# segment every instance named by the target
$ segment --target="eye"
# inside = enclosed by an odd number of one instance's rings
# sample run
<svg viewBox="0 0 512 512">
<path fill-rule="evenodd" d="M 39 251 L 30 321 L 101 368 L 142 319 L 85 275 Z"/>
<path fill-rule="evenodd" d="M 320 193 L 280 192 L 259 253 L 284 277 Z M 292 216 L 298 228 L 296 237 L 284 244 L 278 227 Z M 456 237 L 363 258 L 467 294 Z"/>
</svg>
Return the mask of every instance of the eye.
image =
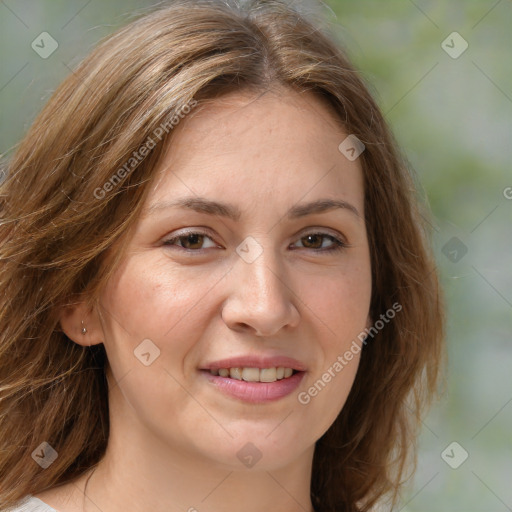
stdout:
<svg viewBox="0 0 512 512">
<path fill-rule="evenodd" d="M 299 240 L 302 244 L 304 248 L 309 249 L 316 250 L 316 252 L 330 252 L 339 251 L 349 246 L 345 242 L 338 238 L 332 235 L 326 233 L 318 232 L 304 234 Z M 326 247 L 324 246 L 325 239 L 330 239 L 332 243 Z"/>
<path fill-rule="evenodd" d="M 207 233 L 195 231 L 190 231 L 171 237 L 163 242 L 163 246 L 174 247 L 180 247 L 191 252 L 201 252 L 201 250 L 215 247 L 219 247 Z M 304 235 L 298 240 L 302 243 L 302 248 L 312 250 L 316 252 L 324 253 L 338 251 L 350 246 L 339 238 L 333 235 L 327 233 L 317 232 L 313 232 Z M 330 241 L 330 245 L 325 245 L 326 240 Z M 206 242 L 208 239 L 210 243 Z"/>
<path fill-rule="evenodd" d="M 192 232 L 192 231 L 167 239 L 162 243 L 166 246 L 176 246 L 192 251 L 198 251 L 205 248 L 212 247 L 219 247 L 213 242 L 212 238 L 205 233 L 199 232 Z M 208 246 L 205 247 L 205 239 L 209 239 L 212 243 Z M 176 244 L 177 241 L 180 244 Z"/>
</svg>

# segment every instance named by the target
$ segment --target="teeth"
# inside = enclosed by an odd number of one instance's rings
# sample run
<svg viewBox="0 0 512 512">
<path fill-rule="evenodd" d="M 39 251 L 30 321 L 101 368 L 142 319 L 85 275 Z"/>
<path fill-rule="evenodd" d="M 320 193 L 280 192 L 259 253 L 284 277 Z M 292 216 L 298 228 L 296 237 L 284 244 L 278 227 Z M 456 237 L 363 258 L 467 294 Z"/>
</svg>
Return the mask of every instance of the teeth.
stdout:
<svg viewBox="0 0 512 512">
<path fill-rule="evenodd" d="M 267 369 L 261 369 L 259 373 L 259 377 L 261 382 L 275 382 L 277 379 L 277 372 L 276 368 L 269 368 Z"/>
<path fill-rule="evenodd" d="M 242 368 L 231 368 L 229 371 L 229 376 L 234 379 L 238 380 L 242 380 Z"/>
<path fill-rule="evenodd" d="M 249 382 L 264 382 L 269 383 L 288 378 L 293 374 L 293 368 L 275 367 L 261 369 L 257 368 L 244 368 L 236 367 L 234 368 L 223 368 L 210 370 L 211 374 L 216 376 L 227 377 L 238 380 L 243 380 Z"/>
<path fill-rule="evenodd" d="M 245 381 L 252 382 L 256 382 L 260 380 L 260 370 L 257 368 L 243 368 L 242 373 L 242 379 Z"/>
</svg>

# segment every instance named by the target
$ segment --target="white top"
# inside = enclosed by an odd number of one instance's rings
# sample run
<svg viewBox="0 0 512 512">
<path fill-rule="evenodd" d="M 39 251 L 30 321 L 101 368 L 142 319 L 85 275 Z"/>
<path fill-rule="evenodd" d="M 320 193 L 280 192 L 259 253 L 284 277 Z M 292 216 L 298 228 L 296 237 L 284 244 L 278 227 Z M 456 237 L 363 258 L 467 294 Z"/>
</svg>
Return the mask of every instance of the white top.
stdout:
<svg viewBox="0 0 512 512">
<path fill-rule="evenodd" d="M 19 506 L 11 510 L 10 512 L 57 512 L 56 510 L 37 498 L 29 495 L 21 502 Z"/>
</svg>

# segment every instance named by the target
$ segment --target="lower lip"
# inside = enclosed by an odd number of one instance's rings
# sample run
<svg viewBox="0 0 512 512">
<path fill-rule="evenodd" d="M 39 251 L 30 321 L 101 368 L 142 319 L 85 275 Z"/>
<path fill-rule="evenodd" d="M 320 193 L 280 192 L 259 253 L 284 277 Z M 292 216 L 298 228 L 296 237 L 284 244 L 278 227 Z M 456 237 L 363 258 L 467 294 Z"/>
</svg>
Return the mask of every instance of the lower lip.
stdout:
<svg viewBox="0 0 512 512">
<path fill-rule="evenodd" d="M 305 372 L 301 371 L 294 374 L 290 377 L 269 383 L 257 382 L 248 382 L 231 378 L 212 375 L 209 370 L 202 371 L 208 380 L 224 393 L 234 398 L 250 403 L 264 403 L 278 400 L 292 393 L 298 387 L 304 376 Z"/>
</svg>

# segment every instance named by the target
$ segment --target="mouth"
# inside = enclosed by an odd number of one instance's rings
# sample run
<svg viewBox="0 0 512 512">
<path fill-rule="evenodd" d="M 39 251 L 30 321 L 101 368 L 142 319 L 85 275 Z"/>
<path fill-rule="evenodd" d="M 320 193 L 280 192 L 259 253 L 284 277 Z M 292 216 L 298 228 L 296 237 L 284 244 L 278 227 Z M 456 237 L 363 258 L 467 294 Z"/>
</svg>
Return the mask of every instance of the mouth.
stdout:
<svg viewBox="0 0 512 512">
<path fill-rule="evenodd" d="M 257 355 L 256 356 L 248 355 L 219 360 L 206 365 L 200 368 L 200 372 L 206 380 L 207 384 L 211 385 L 215 391 L 220 393 L 229 398 L 241 402 L 253 404 L 262 404 L 283 399 L 292 393 L 300 384 L 306 373 L 306 366 L 299 361 L 290 357 L 274 355 Z"/>
<path fill-rule="evenodd" d="M 200 372 L 206 380 L 207 384 L 211 385 L 214 390 L 235 401 L 252 404 L 261 404 L 281 400 L 293 393 L 300 384 L 306 373 L 306 367 L 294 359 L 286 357 L 237 357 L 215 362 L 200 368 Z"/>
</svg>

